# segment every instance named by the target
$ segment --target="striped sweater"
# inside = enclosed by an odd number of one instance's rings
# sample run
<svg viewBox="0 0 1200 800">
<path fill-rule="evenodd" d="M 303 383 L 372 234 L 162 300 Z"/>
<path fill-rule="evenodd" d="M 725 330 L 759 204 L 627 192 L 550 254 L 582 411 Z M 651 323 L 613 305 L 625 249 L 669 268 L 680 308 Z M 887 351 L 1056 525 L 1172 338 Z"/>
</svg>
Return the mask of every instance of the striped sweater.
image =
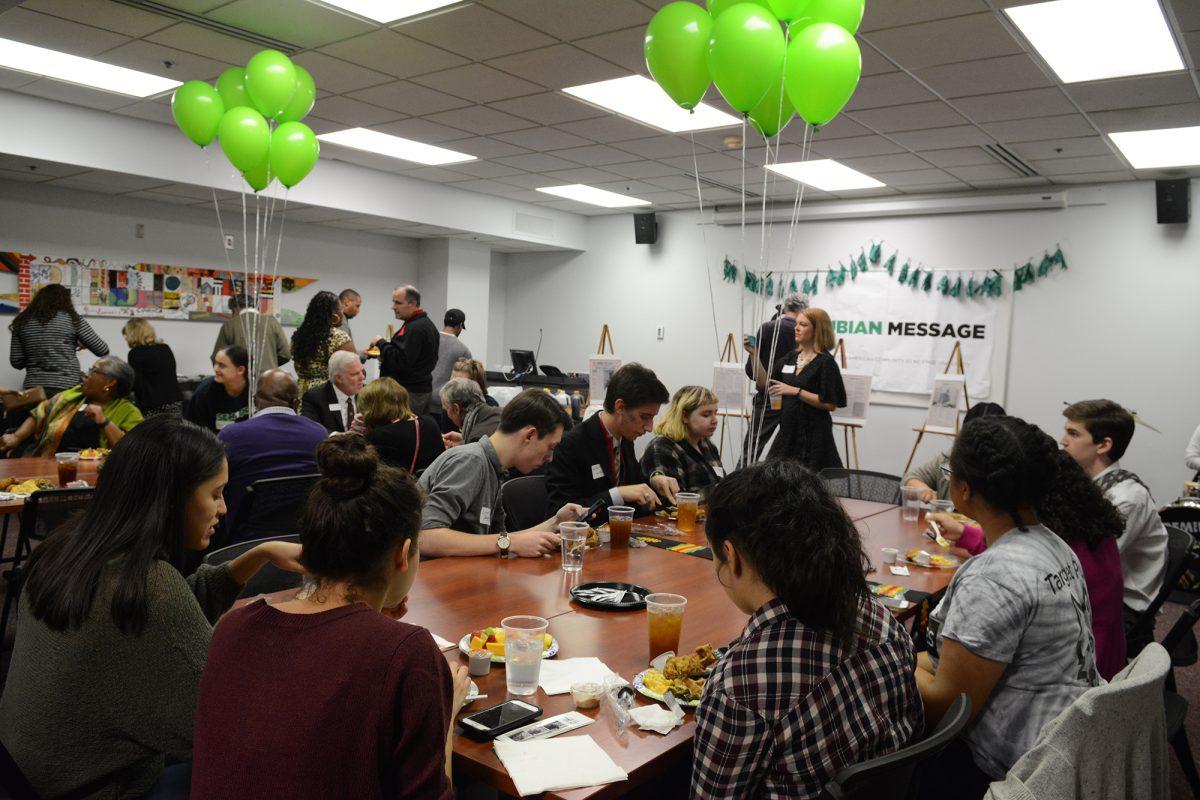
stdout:
<svg viewBox="0 0 1200 800">
<path fill-rule="evenodd" d="M 82 345 L 101 358 L 109 354 L 108 346 L 82 317 L 75 320 L 66 311 L 61 311 L 45 323 L 33 318 L 27 318 L 18 329 L 13 331 L 10 348 L 10 362 L 13 368 L 26 370 L 23 389 L 42 386 L 49 390 L 59 391 L 80 384 L 82 372 L 77 355 L 77 345 Z"/>
</svg>

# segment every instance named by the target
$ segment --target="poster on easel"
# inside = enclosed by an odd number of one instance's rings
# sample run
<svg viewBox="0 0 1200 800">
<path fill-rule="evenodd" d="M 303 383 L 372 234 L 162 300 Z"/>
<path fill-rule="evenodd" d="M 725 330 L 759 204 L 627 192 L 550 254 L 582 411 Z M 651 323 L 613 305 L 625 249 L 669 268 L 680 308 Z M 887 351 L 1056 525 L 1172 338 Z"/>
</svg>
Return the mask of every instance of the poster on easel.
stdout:
<svg viewBox="0 0 1200 800">
<path fill-rule="evenodd" d="M 588 360 L 589 374 L 589 389 L 590 403 L 595 404 L 602 403 L 610 380 L 612 376 L 622 364 L 621 358 L 615 355 L 605 354 L 590 355 Z"/>
<path fill-rule="evenodd" d="M 965 395 L 965 376 L 961 374 L 943 374 L 936 377 L 934 381 L 924 428 L 926 432 L 948 434 L 952 435 L 957 434 L 959 409 Z"/>
<path fill-rule="evenodd" d="M 718 399 L 718 413 L 733 415 L 742 415 L 749 405 L 747 398 L 749 380 L 745 374 L 743 365 L 735 362 L 713 362 L 713 379 L 712 388 Z"/>
<path fill-rule="evenodd" d="M 841 375 L 847 398 L 846 405 L 831 412 L 833 422 L 861 427 L 865 426 L 870 404 L 870 396 L 873 378 L 872 372 L 849 370 L 842 370 Z"/>
</svg>

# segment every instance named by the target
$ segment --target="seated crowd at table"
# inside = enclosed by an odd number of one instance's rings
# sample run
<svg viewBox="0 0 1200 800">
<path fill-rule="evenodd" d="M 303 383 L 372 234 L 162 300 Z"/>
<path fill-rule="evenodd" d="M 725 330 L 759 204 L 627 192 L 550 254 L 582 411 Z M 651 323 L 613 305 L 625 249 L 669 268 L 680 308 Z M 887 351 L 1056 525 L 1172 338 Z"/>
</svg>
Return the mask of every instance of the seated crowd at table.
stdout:
<svg viewBox="0 0 1200 800">
<path fill-rule="evenodd" d="M 559 549 L 558 525 L 628 505 L 641 517 L 693 491 L 708 505 L 703 534 L 712 553 L 713 582 L 749 620 L 715 667 L 696 710 L 690 788 L 692 797 L 815 797 L 841 768 L 896 751 L 931 731 L 962 692 L 971 699 L 970 724 L 922 780 L 922 797 L 978 798 L 1030 749 L 1045 725 L 1089 689 L 1115 676 L 1146 642 L 1137 622 L 1165 580 L 1166 535 L 1145 485 L 1119 464 L 1135 432 L 1133 415 L 1111 400 L 1088 400 L 1065 407 L 1062 444 L 993 403 L 974 406 L 950 450 L 902 478 L 929 499 L 950 499 L 959 516 L 933 514 L 964 561 L 929 615 L 923 650 L 868 587 L 859 530 L 818 473 L 841 462 L 832 443 L 830 410 L 845 401 L 828 314 L 788 298 L 795 343 L 749 346 L 747 373 L 760 389 L 753 414 L 771 414 L 769 398 L 782 398 L 774 447 L 727 474 L 715 445 L 718 397 L 703 385 L 669 390 L 647 366 L 629 362 L 613 373 L 599 410 L 578 424 L 551 393 L 530 388 L 493 407 L 478 361 L 457 359 L 440 386 L 420 378 L 411 389 L 389 374 L 370 383 L 345 326 L 358 294 L 315 298 L 293 348 L 272 332 L 252 364 L 243 322 L 256 312 L 243 299 L 212 358 L 213 370 L 185 404 L 165 386 L 174 361 L 144 319 L 126 325 L 131 364 L 114 356 L 51 286 L 22 311 L 12 351 L 33 374 L 31 346 L 59 329 L 102 356 L 76 384 L 46 382 L 47 396 L 2 442 L 3 450 L 42 455 L 86 447 L 112 448 L 85 512 L 38 545 L 27 562 L 7 680 L 0 701 L 0 742 L 42 796 L 127 797 L 451 798 L 452 731 L 469 686 L 464 664 L 447 662 L 427 629 L 401 621 L 423 558 L 539 557 Z M 265 477 L 319 475 L 298 513 L 300 543 L 264 542 L 221 564 L 194 565 L 215 536 L 228 543 L 251 538 L 235 524 L 248 487 Z M 307 577 L 292 599 L 231 607 L 243 586 L 266 564 Z M 521 530 L 507 518 L 503 494 L 506 480 L 544 474 L 548 506 Z M 390 365 L 418 358 L 432 370 L 427 330 L 417 338 L 382 343 Z M 432 327 L 409 286 L 392 295 L 397 315 Z M 42 364 L 43 376 L 69 369 L 75 345 Z M 293 357 L 307 359 L 301 381 L 279 367 Z M 655 434 L 639 459 L 634 441 Z"/>
</svg>

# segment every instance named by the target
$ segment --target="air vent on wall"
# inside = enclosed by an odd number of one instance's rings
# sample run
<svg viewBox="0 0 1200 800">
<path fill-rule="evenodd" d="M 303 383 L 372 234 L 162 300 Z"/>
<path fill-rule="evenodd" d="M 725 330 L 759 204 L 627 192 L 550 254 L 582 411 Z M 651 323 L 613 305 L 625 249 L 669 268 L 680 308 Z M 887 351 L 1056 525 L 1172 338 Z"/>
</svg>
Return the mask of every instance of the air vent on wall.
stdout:
<svg viewBox="0 0 1200 800">
<path fill-rule="evenodd" d="M 258 46 L 278 50 L 290 56 L 302 50 L 302 46 L 259 34 L 213 20 L 203 16 L 174 8 L 152 0 L 113 0 L 121 4 L 187 23 L 242 40 Z"/>
<path fill-rule="evenodd" d="M 982 148 L 998 161 L 1022 177 L 1035 177 L 1040 174 L 1028 164 L 1002 144 L 987 144 Z"/>
</svg>

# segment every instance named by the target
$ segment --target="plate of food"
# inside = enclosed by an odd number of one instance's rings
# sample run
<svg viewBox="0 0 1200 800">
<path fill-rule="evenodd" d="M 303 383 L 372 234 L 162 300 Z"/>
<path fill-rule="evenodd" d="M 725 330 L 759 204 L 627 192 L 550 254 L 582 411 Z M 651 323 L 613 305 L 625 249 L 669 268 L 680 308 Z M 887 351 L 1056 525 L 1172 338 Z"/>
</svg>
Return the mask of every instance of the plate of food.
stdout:
<svg viewBox="0 0 1200 800">
<path fill-rule="evenodd" d="M 504 650 L 504 641 L 505 635 L 502 627 L 496 626 L 477 630 L 463 636 L 458 643 L 458 648 L 464 655 L 469 654 L 471 650 L 486 649 L 492 653 L 491 663 L 505 663 Z M 544 634 L 543 659 L 552 657 L 557 654 L 559 647 L 557 640 L 550 634 Z"/>
<path fill-rule="evenodd" d="M 718 659 L 718 651 L 707 643 L 689 654 L 668 657 L 661 672 L 653 667 L 635 675 L 632 683 L 636 691 L 647 697 L 662 702 L 667 691 L 671 691 L 683 707 L 697 708 L 705 684 Z"/>
<path fill-rule="evenodd" d="M 920 548 L 913 548 L 897 557 L 897 562 L 916 566 L 939 569 L 955 569 L 961 564 L 960 560 L 952 555 L 932 553 Z"/>
<path fill-rule="evenodd" d="M 57 488 L 56 484 L 47 479 L 38 478 L 22 479 L 10 477 L 0 479 L 0 492 L 22 497 L 26 497 L 37 491 L 46 490 Z"/>
<path fill-rule="evenodd" d="M 605 581 L 603 582 L 589 582 L 572 588 L 571 593 L 573 599 L 581 605 L 602 610 L 637 610 L 645 607 L 645 596 L 650 593 L 650 589 L 630 583 Z"/>
<path fill-rule="evenodd" d="M 87 448 L 79 451 L 79 460 L 90 461 L 100 460 L 106 458 L 109 454 L 111 450 L 104 448 Z"/>
<path fill-rule="evenodd" d="M 371 347 L 364 350 L 364 354 L 370 357 L 378 357 L 380 354 L 380 349 L 377 347 Z"/>
</svg>

